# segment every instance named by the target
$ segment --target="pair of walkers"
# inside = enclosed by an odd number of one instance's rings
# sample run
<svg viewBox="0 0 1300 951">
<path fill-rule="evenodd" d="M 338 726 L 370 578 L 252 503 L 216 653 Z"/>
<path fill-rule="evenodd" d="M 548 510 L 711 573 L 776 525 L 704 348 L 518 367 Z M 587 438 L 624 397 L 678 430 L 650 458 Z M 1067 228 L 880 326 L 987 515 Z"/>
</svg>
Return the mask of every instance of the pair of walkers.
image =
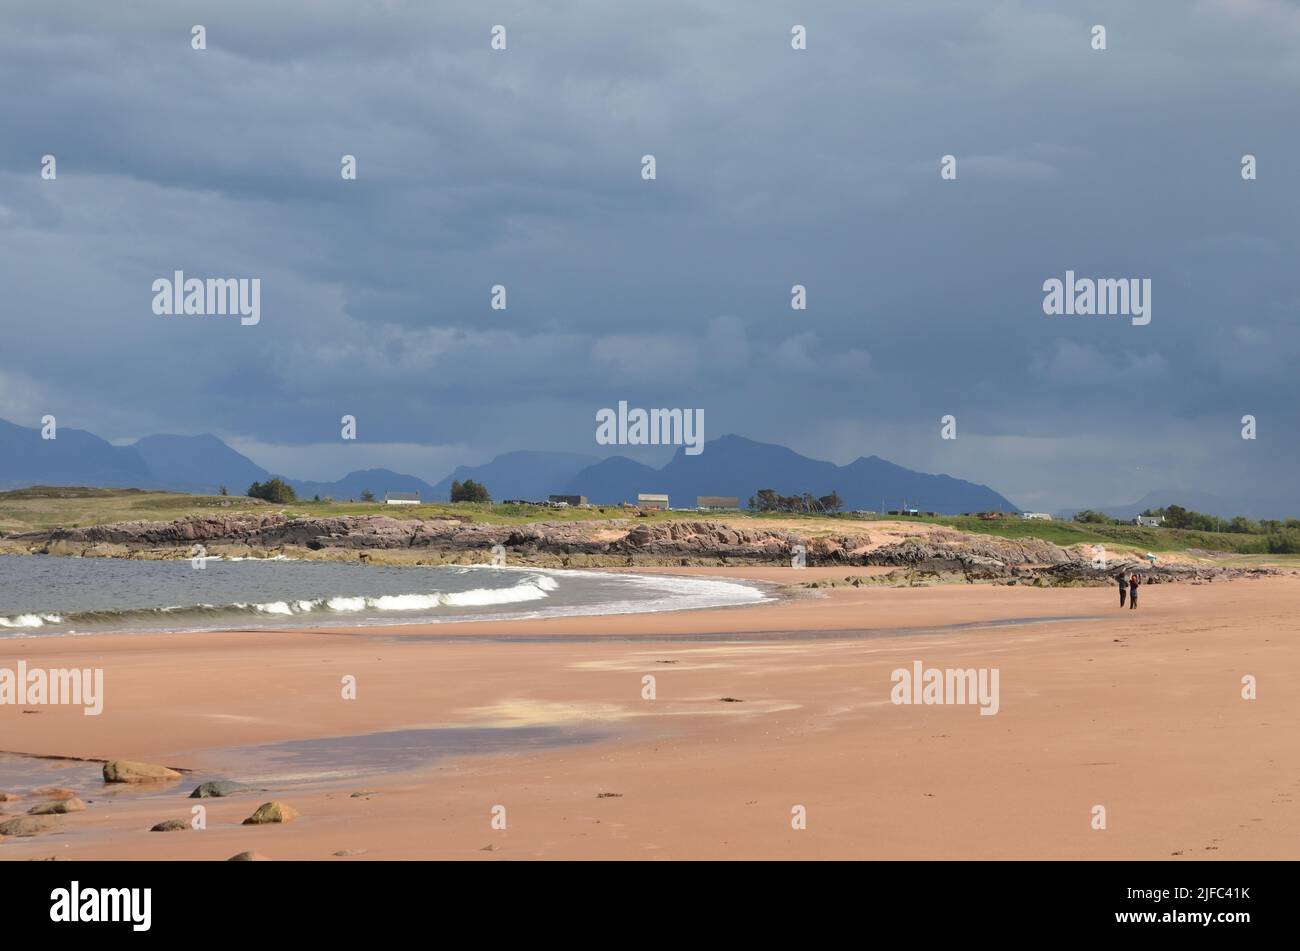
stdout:
<svg viewBox="0 0 1300 951">
<path fill-rule="evenodd" d="M 1139 582 L 1137 575 L 1133 572 L 1127 579 L 1122 573 L 1115 578 L 1119 586 L 1120 608 L 1124 607 L 1127 593 L 1130 609 L 1136 609 L 1137 605 Z"/>
</svg>

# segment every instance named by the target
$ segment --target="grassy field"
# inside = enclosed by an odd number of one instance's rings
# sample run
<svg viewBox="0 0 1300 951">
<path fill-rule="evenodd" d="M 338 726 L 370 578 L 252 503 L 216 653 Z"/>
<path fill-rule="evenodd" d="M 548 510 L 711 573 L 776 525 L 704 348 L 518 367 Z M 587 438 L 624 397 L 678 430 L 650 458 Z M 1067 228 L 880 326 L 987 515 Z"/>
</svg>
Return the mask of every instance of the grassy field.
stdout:
<svg viewBox="0 0 1300 951">
<path fill-rule="evenodd" d="M 1142 548 L 1152 551 L 1182 551 L 1193 548 L 1227 552 L 1239 551 L 1242 545 L 1258 540 L 1259 536 L 1227 533 L 1199 532 L 1125 525 L 1090 524 L 1059 521 L 1030 520 L 1015 518 L 986 520 L 975 517 L 954 516 L 892 518 L 891 520 L 926 522 L 946 525 L 965 532 L 995 535 L 1008 538 L 1039 538 L 1064 546 L 1079 544 L 1119 544 Z"/>
<path fill-rule="evenodd" d="M 46 530 L 61 527 L 80 527 L 126 521 L 168 521 L 188 516 L 252 512 L 282 512 L 288 516 L 319 517 L 342 515 L 382 514 L 409 519 L 436 519 L 449 518 L 503 524 L 525 524 L 536 521 L 593 520 L 625 516 L 628 511 L 616 506 L 553 509 L 545 506 L 527 506 L 480 503 L 439 503 L 414 506 L 389 506 L 381 502 L 314 502 L 309 500 L 280 505 L 240 496 L 210 496 L 122 489 L 38 488 L 0 492 L 0 533 Z M 698 516 L 680 512 L 651 512 L 648 517 L 657 520 Z"/>
<path fill-rule="evenodd" d="M 281 512 L 290 516 L 317 517 L 335 515 L 385 514 L 408 519 L 455 519 L 502 524 L 525 524 L 536 521 L 591 520 L 626 517 L 635 513 L 618 506 L 558 509 L 542 506 L 477 503 L 444 503 L 396 507 L 379 502 L 299 502 L 277 505 L 245 497 L 206 496 L 124 489 L 36 488 L 0 492 L 0 534 L 138 520 L 167 521 L 193 515 L 243 512 Z M 1200 549 L 1234 555 L 1245 563 L 1261 560 L 1261 536 L 1148 528 L 1131 525 L 1108 525 L 1010 518 L 989 520 L 960 516 L 909 516 L 803 515 L 786 513 L 756 514 L 747 512 L 699 513 L 692 511 L 654 511 L 644 516 L 653 521 L 702 518 L 743 522 L 757 526 L 767 522 L 806 522 L 808 531 L 822 535 L 868 530 L 873 520 L 950 526 L 961 531 L 1009 538 L 1036 537 L 1064 546 L 1079 544 L 1114 544 L 1160 552 Z M 1286 556 L 1271 555 L 1270 563 L 1291 560 Z"/>
</svg>

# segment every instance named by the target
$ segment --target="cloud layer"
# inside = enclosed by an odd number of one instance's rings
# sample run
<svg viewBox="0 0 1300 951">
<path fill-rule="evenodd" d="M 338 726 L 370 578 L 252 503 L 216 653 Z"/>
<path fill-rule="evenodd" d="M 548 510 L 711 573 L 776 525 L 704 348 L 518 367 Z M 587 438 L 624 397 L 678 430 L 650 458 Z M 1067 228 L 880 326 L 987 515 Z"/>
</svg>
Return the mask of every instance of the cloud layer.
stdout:
<svg viewBox="0 0 1300 951">
<path fill-rule="evenodd" d="M 361 445 L 331 454 L 343 413 L 356 415 L 370 465 L 406 466 L 435 482 L 452 446 L 468 464 L 515 447 L 594 452 L 594 411 L 618 404 L 705 408 L 709 436 L 733 431 L 843 463 L 863 454 L 979 480 L 1038 507 L 1136 498 L 1152 488 L 1189 487 L 1285 508 L 1297 467 L 1297 195 L 1288 161 L 1298 142 L 1291 106 L 1300 88 L 1300 11 L 1280 0 L 1125 3 L 960 2 L 820 3 L 803 12 L 772 2 L 658 3 L 641 7 L 578 2 L 319 4 L 141 2 L 124 9 L 87 1 L 8 14 L 0 52 L 0 278 L 4 285 L 0 413 L 30 426 L 41 412 L 119 440 L 155 432 L 213 432 L 287 461 L 303 446 L 304 477 L 337 477 Z M 178 269 L 194 276 L 262 278 L 262 323 L 153 316 L 150 283 Z M 1152 324 L 1043 315 L 1041 282 L 1065 274 L 1153 280 Z M 1243 183 L 1238 168 L 1243 153 L 1258 155 L 1259 180 Z M 1260 419 L 1256 443 L 1238 438 L 1243 413 Z M 958 441 L 938 440 L 942 415 L 958 417 Z M 808 50 L 790 50 L 790 26 L 807 25 Z M 808 310 L 790 310 L 791 285 L 808 287 Z M 508 50 L 489 49 L 492 24 L 507 26 Z M 939 179 L 942 155 L 958 157 L 957 181 Z M 1092 24 L 1107 26 L 1107 51 L 1089 48 Z M 358 181 L 340 179 L 342 155 L 357 156 Z M 494 284 L 507 286 L 508 310 L 488 308 Z M 206 25 L 208 50 L 190 49 L 192 24 Z M 40 179 L 42 155 L 58 158 L 57 181 Z M 640 158 L 656 155 L 658 180 L 641 180 Z"/>
</svg>

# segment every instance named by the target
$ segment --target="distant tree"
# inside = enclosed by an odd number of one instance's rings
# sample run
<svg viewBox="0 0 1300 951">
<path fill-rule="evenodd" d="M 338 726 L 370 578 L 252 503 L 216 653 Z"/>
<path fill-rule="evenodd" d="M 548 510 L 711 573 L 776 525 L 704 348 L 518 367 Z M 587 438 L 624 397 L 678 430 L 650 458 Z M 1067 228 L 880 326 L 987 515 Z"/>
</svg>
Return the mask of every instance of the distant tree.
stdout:
<svg viewBox="0 0 1300 951">
<path fill-rule="evenodd" d="M 1228 532 L 1241 533 L 1252 533 L 1257 527 L 1247 518 L 1239 515 L 1230 520 L 1227 527 Z"/>
<path fill-rule="evenodd" d="M 1073 520 L 1078 523 L 1095 524 L 1104 524 L 1110 521 L 1109 517 L 1103 513 L 1095 510 L 1088 509 L 1076 513 Z"/>
<path fill-rule="evenodd" d="M 1282 531 L 1269 533 L 1265 541 L 1265 548 L 1269 554 L 1295 554 L 1300 553 L 1300 531 L 1290 529 Z"/>
<path fill-rule="evenodd" d="M 224 485 L 219 485 L 219 496 L 229 496 L 228 488 Z"/>
<path fill-rule="evenodd" d="M 313 497 L 313 501 L 317 503 L 321 502 L 321 499 L 318 493 Z"/>
<path fill-rule="evenodd" d="M 1170 505 L 1162 508 L 1150 509 L 1140 514 L 1144 516 L 1164 517 L 1164 527 L 1168 528 L 1212 532 L 1232 531 L 1230 522 L 1226 522 L 1216 516 L 1189 510 L 1177 505 Z"/>
<path fill-rule="evenodd" d="M 1164 507 L 1163 514 L 1166 527 L 1180 529 L 1190 527 L 1190 513 L 1183 507 L 1176 505 L 1172 505 Z"/>
<path fill-rule="evenodd" d="M 361 500 L 365 502 L 371 502 L 375 500 L 374 494 L 367 487 L 361 494 Z"/>
<path fill-rule="evenodd" d="M 491 497 L 485 486 L 468 478 L 465 482 L 453 481 L 450 494 L 450 501 L 454 503 L 459 502 L 491 502 Z"/>
<path fill-rule="evenodd" d="M 264 483 L 254 482 L 247 491 L 247 496 L 279 504 L 291 503 L 297 500 L 296 492 L 289 484 L 278 478 L 273 478 Z"/>
<path fill-rule="evenodd" d="M 834 513 L 839 511 L 843 505 L 843 500 L 838 495 L 837 491 L 833 490 L 830 494 L 822 497 L 817 500 L 820 510 L 827 513 Z"/>
</svg>

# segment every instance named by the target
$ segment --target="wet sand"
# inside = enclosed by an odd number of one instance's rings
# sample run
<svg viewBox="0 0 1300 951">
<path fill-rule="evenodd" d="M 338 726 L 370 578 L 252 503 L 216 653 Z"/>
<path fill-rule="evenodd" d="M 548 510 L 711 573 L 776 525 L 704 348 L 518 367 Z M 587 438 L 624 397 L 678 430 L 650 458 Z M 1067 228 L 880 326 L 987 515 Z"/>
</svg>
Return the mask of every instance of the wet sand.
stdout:
<svg viewBox="0 0 1300 951">
<path fill-rule="evenodd" d="M 69 707 L 0 708 L 0 750 L 79 757 L 137 759 L 194 771 L 170 787 L 128 790 L 99 783 L 99 763 L 0 758 L 0 791 L 25 794 L 0 820 L 28 810 L 38 785 L 69 785 L 87 801 L 87 811 L 56 818 L 56 831 L 0 841 L 0 857 L 223 859 L 248 848 L 278 859 L 539 858 L 1295 858 L 1300 852 L 1300 637 L 1300 578 L 1157 586 L 1144 590 L 1139 611 L 1119 610 L 1113 589 L 964 586 L 829 589 L 819 595 L 742 608 L 663 614 L 314 631 L 30 638 L 0 641 L 0 666 L 104 667 L 106 699 L 98 718 Z M 920 660 L 928 667 L 999 668 L 1000 711 L 985 717 L 972 705 L 894 705 L 890 673 Z M 191 817 L 191 788 L 216 777 L 247 780 L 267 790 L 205 801 L 207 830 L 150 833 L 157 821 Z M 292 804 L 302 817 L 284 826 L 241 826 L 259 803 L 275 798 Z M 818 570 L 726 569 L 689 572 L 787 582 L 813 580 Z M 1259 699 L 1241 699 L 1241 677 L 1258 677 Z M 1090 828 L 1096 805 L 1106 807 L 1107 829 Z M 344 676 L 356 677 L 357 699 L 341 697 Z M 791 828 L 795 806 L 806 809 L 807 829 Z M 505 807 L 506 829 L 492 828 L 495 806 Z M 643 699 L 645 676 L 654 676 L 655 699 Z"/>
</svg>

